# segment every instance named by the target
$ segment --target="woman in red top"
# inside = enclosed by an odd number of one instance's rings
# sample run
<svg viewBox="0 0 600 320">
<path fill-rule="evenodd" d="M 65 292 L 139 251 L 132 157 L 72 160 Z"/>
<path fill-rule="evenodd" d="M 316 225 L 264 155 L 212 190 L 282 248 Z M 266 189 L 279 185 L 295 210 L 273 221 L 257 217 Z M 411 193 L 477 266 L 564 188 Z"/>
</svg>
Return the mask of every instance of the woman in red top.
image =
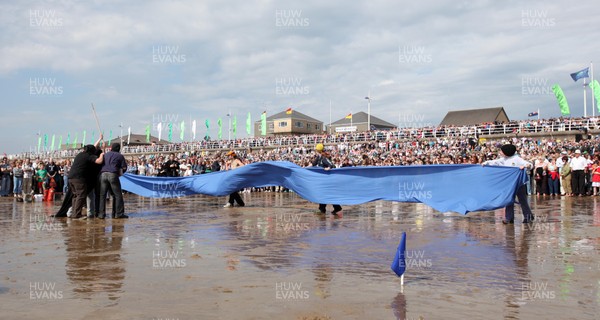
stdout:
<svg viewBox="0 0 600 320">
<path fill-rule="evenodd" d="M 598 161 L 594 161 L 593 165 L 592 166 L 592 184 L 593 194 L 594 196 L 598 195 L 598 191 L 600 186 L 600 166 L 598 165 Z"/>
</svg>

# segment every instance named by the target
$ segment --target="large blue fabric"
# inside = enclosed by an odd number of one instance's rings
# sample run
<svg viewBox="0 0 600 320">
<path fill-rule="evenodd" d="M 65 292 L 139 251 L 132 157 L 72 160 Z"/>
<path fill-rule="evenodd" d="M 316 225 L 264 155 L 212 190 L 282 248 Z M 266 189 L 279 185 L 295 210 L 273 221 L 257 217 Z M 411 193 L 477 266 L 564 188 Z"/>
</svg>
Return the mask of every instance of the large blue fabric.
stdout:
<svg viewBox="0 0 600 320">
<path fill-rule="evenodd" d="M 380 200 L 404 202 L 422 202 L 442 212 L 452 211 L 464 214 L 472 211 L 493 210 L 513 203 L 517 187 L 527 182 L 525 171 L 512 167 L 468 165 L 386 166 L 377 167 L 373 166 L 350 167 L 327 170 L 318 167 L 302 168 L 290 162 L 268 161 L 250 164 L 230 171 L 222 171 L 188 177 L 169 178 L 163 177 L 150 177 L 127 174 L 121 177 L 122 189 L 146 197 L 178 197 L 195 194 L 223 196 L 247 187 L 284 186 L 292 190 L 306 200 L 316 203 L 351 205 Z"/>
</svg>

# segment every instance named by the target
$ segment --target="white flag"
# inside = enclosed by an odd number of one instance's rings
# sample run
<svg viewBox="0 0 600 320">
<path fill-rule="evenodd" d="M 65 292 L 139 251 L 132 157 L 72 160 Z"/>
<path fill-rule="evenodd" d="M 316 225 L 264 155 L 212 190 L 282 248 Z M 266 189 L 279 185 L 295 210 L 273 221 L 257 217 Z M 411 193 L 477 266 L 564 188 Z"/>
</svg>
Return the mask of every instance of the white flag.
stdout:
<svg viewBox="0 0 600 320">
<path fill-rule="evenodd" d="M 192 123 L 192 130 L 191 128 L 192 132 L 193 140 L 197 139 L 196 138 L 196 120 L 193 120 Z"/>
<path fill-rule="evenodd" d="M 127 143 L 129 146 L 130 141 L 131 131 L 131 127 L 128 127 L 128 134 Z"/>
<path fill-rule="evenodd" d="M 158 141 L 161 141 L 162 125 L 162 123 L 158 123 L 157 127 L 158 133 Z"/>
</svg>

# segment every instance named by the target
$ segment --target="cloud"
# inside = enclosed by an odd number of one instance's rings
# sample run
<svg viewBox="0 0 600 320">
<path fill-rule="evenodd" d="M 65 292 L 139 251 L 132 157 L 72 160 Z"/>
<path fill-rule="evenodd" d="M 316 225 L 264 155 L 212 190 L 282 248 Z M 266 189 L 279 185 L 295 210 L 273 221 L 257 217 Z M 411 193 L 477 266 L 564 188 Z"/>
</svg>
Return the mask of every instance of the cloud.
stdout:
<svg viewBox="0 0 600 320">
<path fill-rule="evenodd" d="M 282 1 L 98 1 L 86 2 L 65 0 L 4 3 L 0 5 L 0 91 L 3 109 L 14 109 L 45 115 L 2 126 L 2 137 L 21 130 L 63 133 L 94 128 L 89 109 L 90 102 L 96 102 L 104 127 L 116 130 L 121 122 L 140 133 L 155 114 L 177 114 L 186 119 L 217 119 L 230 111 L 241 116 L 251 112 L 256 120 L 265 108 L 270 113 L 280 112 L 289 106 L 312 117 L 328 121 L 331 100 L 333 118 L 341 118 L 349 112 L 367 111 L 365 97 L 370 90 L 373 96 L 372 111 L 376 117 L 396 119 L 400 113 L 423 113 L 426 122 L 438 123 L 449 110 L 504 105 L 510 118 L 525 118 L 527 113 L 539 108 L 543 117 L 558 116 L 559 110 L 552 95 L 522 93 L 544 91 L 534 87 L 557 83 L 563 87 L 575 116 L 582 114 L 581 84 L 572 82 L 568 76 L 598 58 L 600 31 L 589 27 L 600 11 L 594 3 L 560 1 L 551 3 L 540 1 L 460 1 L 438 0 L 410 4 L 379 0 L 358 2 Z M 30 78 L 55 79 L 64 89 L 64 95 L 33 96 L 28 93 Z M 23 137 L 0 140 L 7 150 L 20 150 L 32 138 Z"/>
</svg>

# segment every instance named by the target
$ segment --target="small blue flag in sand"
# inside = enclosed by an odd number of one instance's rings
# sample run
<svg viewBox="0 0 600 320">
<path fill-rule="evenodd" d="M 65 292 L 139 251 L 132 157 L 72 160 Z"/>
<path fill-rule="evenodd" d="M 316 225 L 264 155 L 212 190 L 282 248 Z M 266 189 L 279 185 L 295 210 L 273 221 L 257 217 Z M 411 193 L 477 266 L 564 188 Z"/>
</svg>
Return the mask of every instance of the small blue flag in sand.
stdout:
<svg viewBox="0 0 600 320">
<path fill-rule="evenodd" d="M 401 238 L 398 248 L 393 261 L 391 265 L 391 269 L 400 277 L 402 277 L 405 272 L 406 268 L 405 258 L 406 246 L 406 234 L 407 233 L 403 232 Z"/>
</svg>

